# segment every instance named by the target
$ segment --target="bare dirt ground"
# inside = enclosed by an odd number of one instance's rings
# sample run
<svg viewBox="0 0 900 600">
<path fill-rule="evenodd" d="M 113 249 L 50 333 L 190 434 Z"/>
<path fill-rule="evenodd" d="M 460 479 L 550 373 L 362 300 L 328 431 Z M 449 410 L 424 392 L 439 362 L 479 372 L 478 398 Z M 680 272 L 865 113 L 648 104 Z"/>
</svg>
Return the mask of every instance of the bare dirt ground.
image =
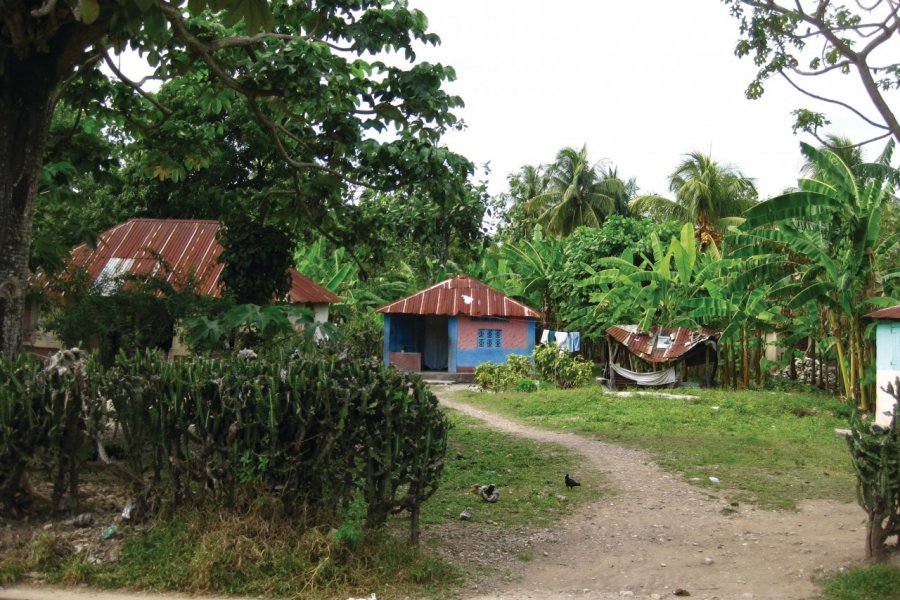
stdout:
<svg viewBox="0 0 900 600">
<path fill-rule="evenodd" d="M 573 434 L 548 431 L 526 426 L 472 407 L 453 398 L 454 386 L 436 390 L 443 405 L 485 421 L 491 428 L 526 438 L 565 446 L 585 458 L 578 477 L 585 486 L 598 479 L 615 490 L 614 495 L 584 506 L 550 531 L 542 530 L 532 541 L 525 540 L 531 559 L 511 567 L 511 577 L 490 578 L 464 593 L 466 600 L 508 599 L 615 598 L 672 598 L 679 589 L 698 599 L 804 599 L 814 597 L 818 589 L 810 577 L 859 563 L 863 556 L 864 514 L 857 505 L 825 501 L 804 502 L 797 512 L 764 511 L 746 505 L 730 506 L 728 489 L 711 494 L 661 469 L 643 452 Z"/>
</svg>

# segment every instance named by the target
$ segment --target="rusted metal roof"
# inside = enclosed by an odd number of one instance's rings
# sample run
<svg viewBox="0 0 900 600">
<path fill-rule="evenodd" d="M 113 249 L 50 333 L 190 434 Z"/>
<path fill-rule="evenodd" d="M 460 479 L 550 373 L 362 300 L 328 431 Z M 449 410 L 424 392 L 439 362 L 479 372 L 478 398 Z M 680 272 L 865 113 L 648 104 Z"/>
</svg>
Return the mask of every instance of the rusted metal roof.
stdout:
<svg viewBox="0 0 900 600">
<path fill-rule="evenodd" d="M 460 275 L 434 285 L 415 294 L 379 308 L 377 312 L 394 314 L 443 315 L 455 316 L 460 314 L 474 317 L 541 318 L 541 314 L 520 302 L 512 299 L 486 284 L 466 275 Z"/>
<path fill-rule="evenodd" d="M 218 261 L 223 249 L 217 240 L 217 233 L 222 226 L 220 222 L 211 220 L 149 219 L 135 218 L 118 225 L 100 234 L 96 249 L 84 244 L 73 248 L 69 266 L 84 268 L 95 281 L 113 259 L 117 259 L 124 267 L 115 274 L 129 273 L 162 277 L 177 289 L 193 278 L 199 293 L 219 297 L 222 291 L 221 274 L 224 266 Z M 338 303 L 339 298 L 292 268 L 288 270 L 291 278 L 289 301 L 293 303 Z"/>
<path fill-rule="evenodd" d="M 651 332 L 640 332 L 636 325 L 616 325 L 607 329 L 606 333 L 618 342 L 624 345 L 629 351 L 645 361 L 653 363 L 666 363 L 676 361 L 699 345 L 709 340 L 716 341 L 722 332 L 708 329 L 666 328 L 655 329 Z"/>
<path fill-rule="evenodd" d="M 341 299 L 337 296 L 328 290 L 294 269 L 290 267 L 289 272 L 291 279 L 291 288 L 289 295 L 291 302 L 296 303 L 340 303 Z"/>
<path fill-rule="evenodd" d="M 896 319 L 900 320 L 900 305 L 891 307 L 878 310 L 865 315 L 865 318 L 878 319 Z"/>
</svg>

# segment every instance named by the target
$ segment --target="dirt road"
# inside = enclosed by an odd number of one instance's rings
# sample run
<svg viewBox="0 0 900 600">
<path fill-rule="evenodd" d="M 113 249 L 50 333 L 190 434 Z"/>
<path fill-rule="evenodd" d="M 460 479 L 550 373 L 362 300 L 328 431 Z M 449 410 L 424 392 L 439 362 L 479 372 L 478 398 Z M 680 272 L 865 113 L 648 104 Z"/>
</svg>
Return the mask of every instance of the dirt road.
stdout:
<svg viewBox="0 0 900 600">
<path fill-rule="evenodd" d="M 805 502 L 798 512 L 765 511 L 743 505 L 732 507 L 726 504 L 724 491 L 713 495 L 659 468 L 642 452 L 572 434 L 553 432 L 526 426 L 464 404 L 454 398 L 451 387 L 436 392 L 444 405 L 486 422 L 492 428 L 529 439 L 566 446 L 584 458 L 582 479 L 601 473 L 617 494 L 583 507 L 556 527 L 552 539 L 534 547 L 533 560 L 523 564 L 521 576 L 512 582 L 469 596 L 465 600 L 509 599 L 614 598 L 673 598 L 677 589 L 688 591 L 693 598 L 718 599 L 804 599 L 814 596 L 817 589 L 810 577 L 818 571 L 828 572 L 859 562 L 863 555 L 864 514 L 857 505 L 825 501 Z"/>
</svg>

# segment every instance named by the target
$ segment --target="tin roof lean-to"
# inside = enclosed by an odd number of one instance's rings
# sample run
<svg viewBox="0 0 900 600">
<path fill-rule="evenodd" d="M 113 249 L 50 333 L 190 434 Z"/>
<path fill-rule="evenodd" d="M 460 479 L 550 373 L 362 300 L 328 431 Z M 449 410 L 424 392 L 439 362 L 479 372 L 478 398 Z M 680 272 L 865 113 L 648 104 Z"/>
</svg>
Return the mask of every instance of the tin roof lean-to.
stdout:
<svg viewBox="0 0 900 600">
<path fill-rule="evenodd" d="M 165 277 L 176 289 L 190 277 L 194 278 L 199 293 L 219 297 L 222 290 L 221 274 L 224 266 L 218 261 L 223 249 L 217 240 L 217 233 L 222 226 L 220 222 L 211 220 L 147 219 L 136 217 L 101 233 L 96 248 L 83 244 L 72 249 L 70 266 L 85 268 L 92 280 L 96 280 L 105 271 L 114 270 L 116 275 L 127 273 Z M 288 270 L 291 278 L 291 288 L 288 296 L 291 303 L 338 303 L 340 298 L 292 268 Z M 162 272 L 161 261 L 169 270 Z"/>
<path fill-rule="evenodd" d="M 475 317 L 541 318 L 541 314 L 520 302 L 508 297 L 490 286 L 466 275 L 460 275 L 441 282 L 412 295 L 379 308 L 378 312 L 390 314 L 443 315 L 453 316 L 464 315 Z"/>
<path fill-rule="evenodd" d="M 670 328 L 662 328 L 649 332 L 640 332 L 636 325 L 616 325 L 608 328 L 605 332 L 618 342 L 622 344 L 631 352 L 643 360 L 653 363 L 666 363 L 676 361 L 699 345 L 709 341 L 716 342 L 720 335 L 719 331 L 706 329 Z M 655 337 L 658 331 L 660 337 Z M 662 343 L 659 338 L 663 338 Z"/>
</svg>

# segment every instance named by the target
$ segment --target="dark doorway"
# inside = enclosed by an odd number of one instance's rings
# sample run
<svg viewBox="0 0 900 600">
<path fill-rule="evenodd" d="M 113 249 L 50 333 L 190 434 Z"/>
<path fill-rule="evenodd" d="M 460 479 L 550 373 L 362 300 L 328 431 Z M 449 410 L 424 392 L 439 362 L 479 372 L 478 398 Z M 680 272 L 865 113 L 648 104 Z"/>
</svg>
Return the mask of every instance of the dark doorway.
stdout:
<svg viewBox="0 0 900 600">
<path fill-rule="evenodd" d="M 423 316 L 424 335 L 422 357 L 423 370 L 432 371 L 448 371 L 449 346 L 448 316 Z"/>
</svg>

